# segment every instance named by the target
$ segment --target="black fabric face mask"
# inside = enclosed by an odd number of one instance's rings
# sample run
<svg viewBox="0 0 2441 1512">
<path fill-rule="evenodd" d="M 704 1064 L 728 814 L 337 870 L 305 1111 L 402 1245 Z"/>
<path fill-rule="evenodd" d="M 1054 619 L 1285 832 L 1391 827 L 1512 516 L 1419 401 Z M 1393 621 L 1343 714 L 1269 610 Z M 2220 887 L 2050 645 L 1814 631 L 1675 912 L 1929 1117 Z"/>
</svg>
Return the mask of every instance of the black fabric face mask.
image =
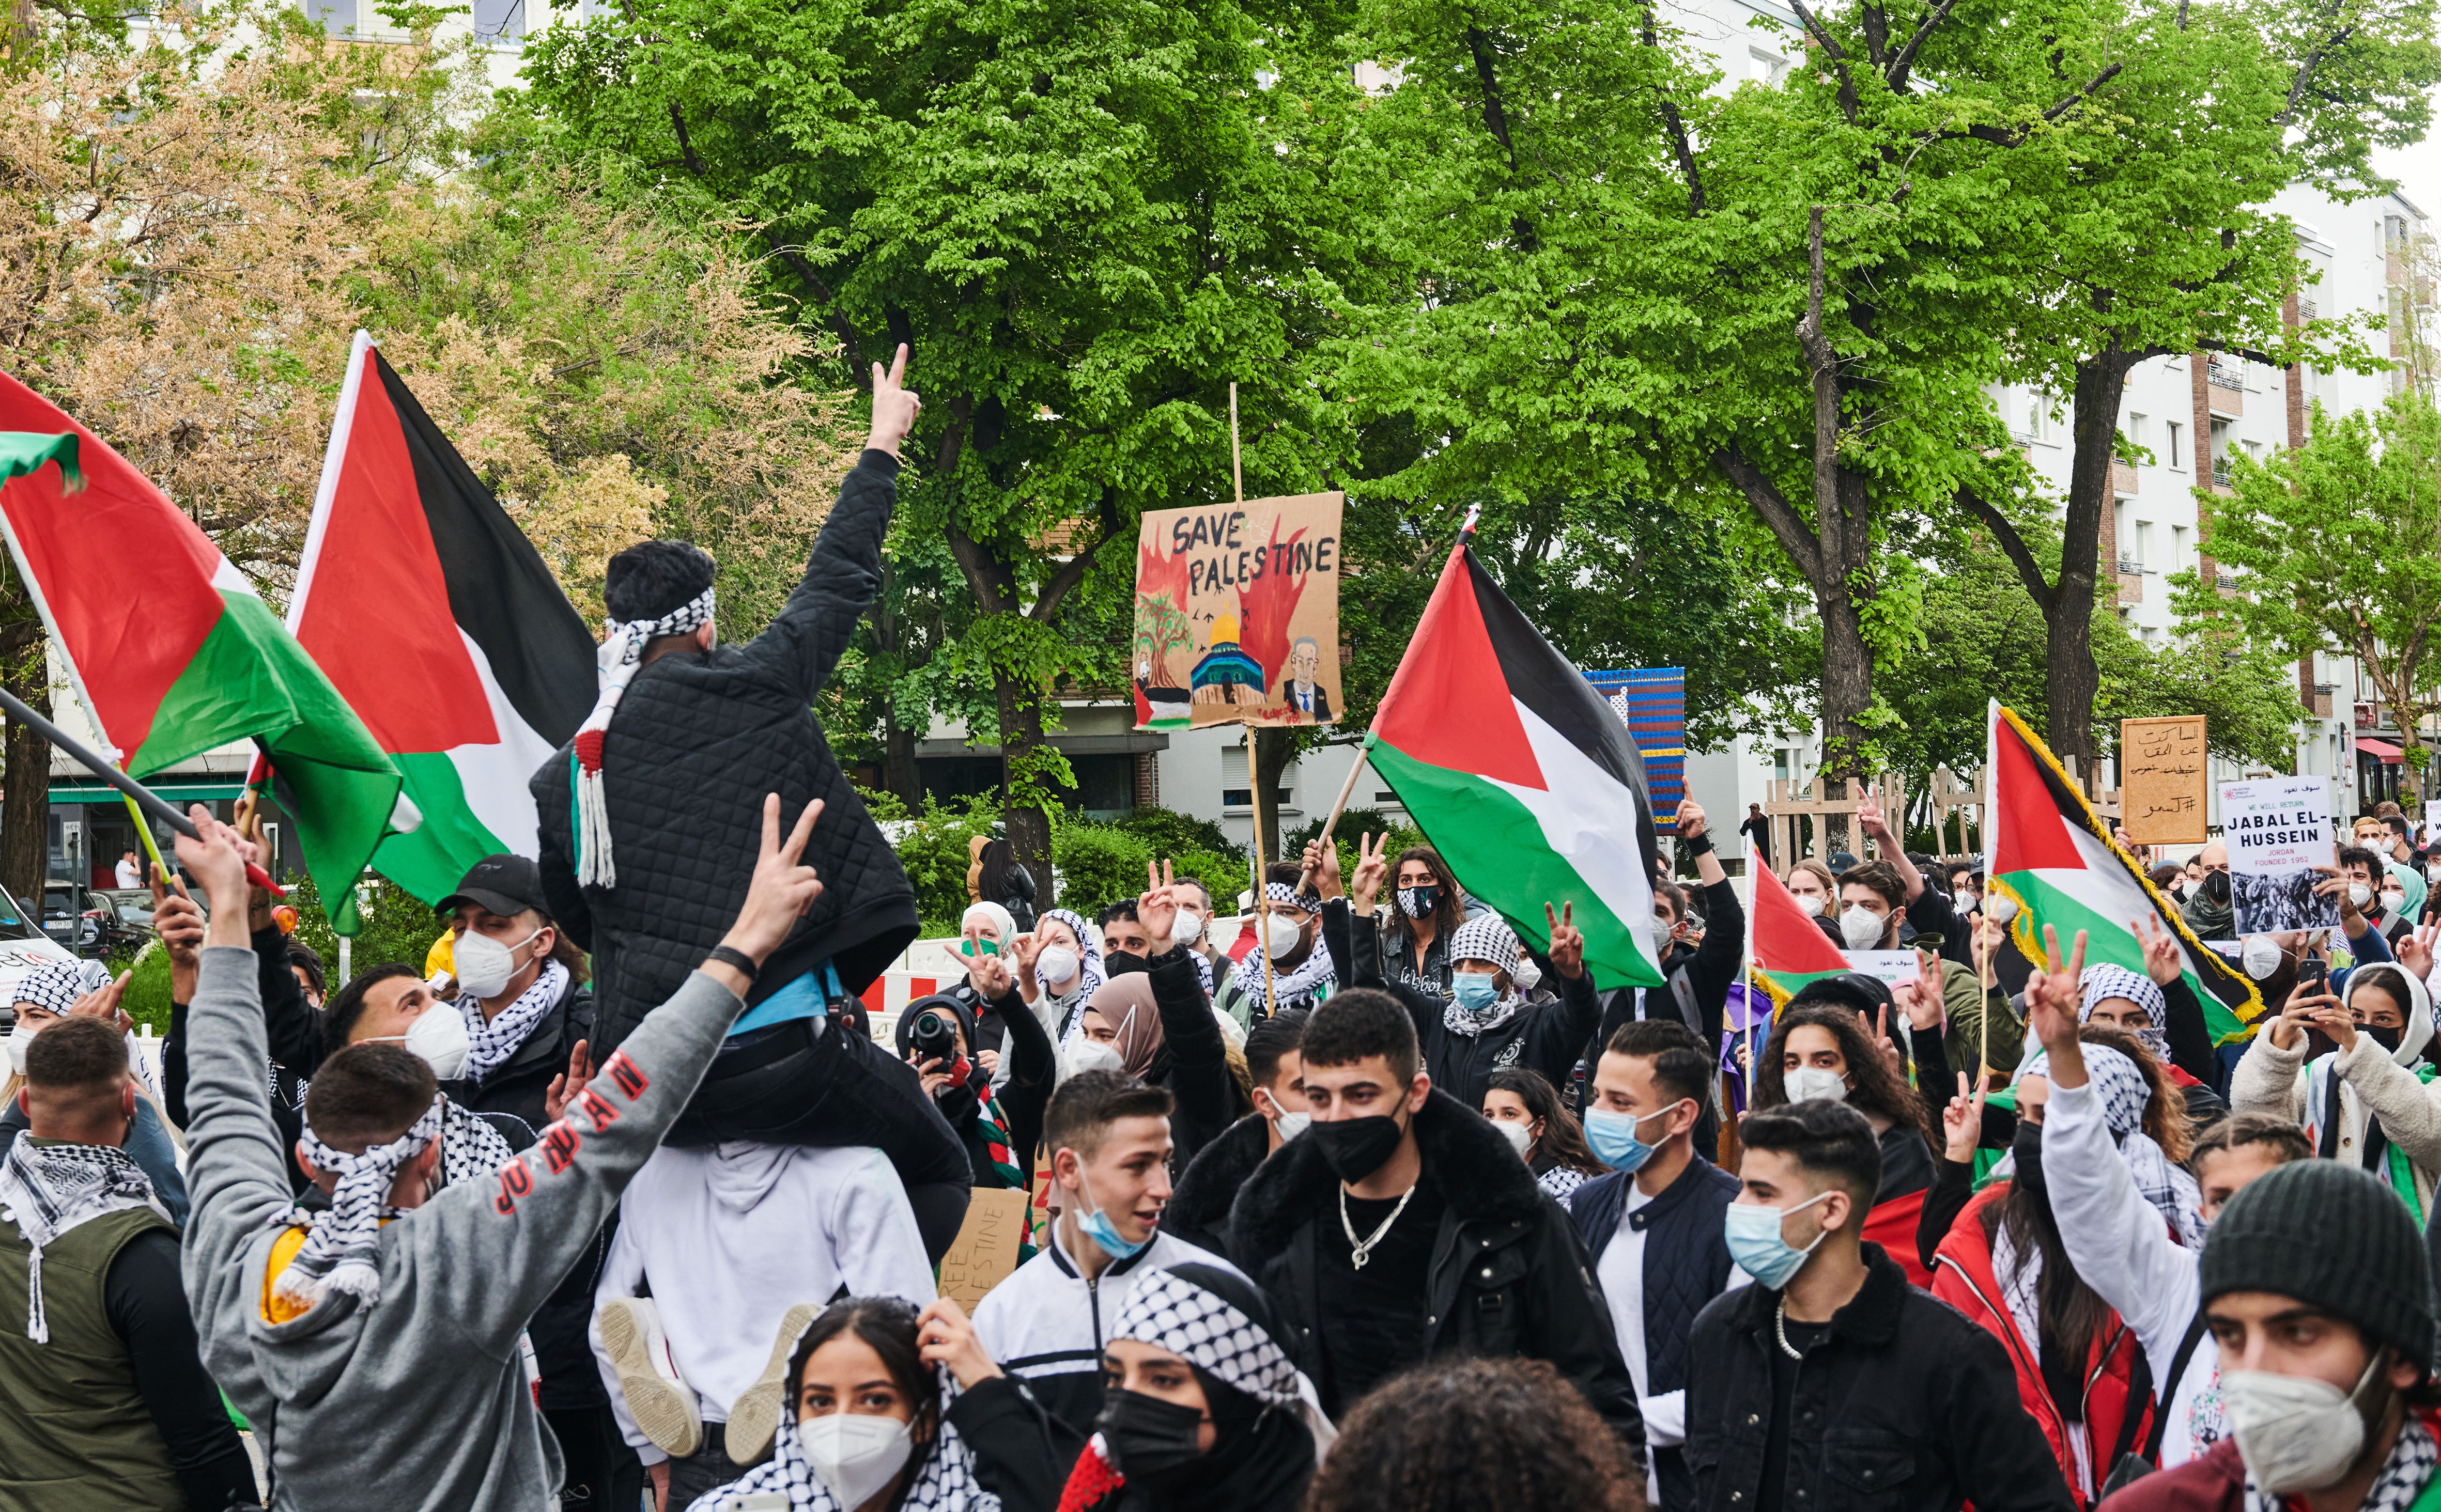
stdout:
<svg viewBox="0 0 2441 1512">
<path fill-rule="evenodd" d="M 2215 871 L 2207 873 L 2203 885 L 2203 892 L 2207 901 L 2216 906 L 2226 906 L 2231 902 L 2233 886 L 2229 873 Z"/>
<path fill-rule="evenodd" d="M 1355 1184 L 1380 1168 L 1396 1151 L 1405 1132 L 1403 1124 L 1390 1115 L 1375 1115 L 1329 1122 L 1316 1120 L 1309 1125 L 1306 1136 L 1313 1142 L 1324 1160 L 1344 1183 Z"/>
<path fill-rule="evenodd" d="M 1148 971 L 1148 960 L 1146 956 L 1131 952 L 1119 951 L 1106 953 L 1104 960 L 1106 975 L 1110 978 L 1130 973 L 1144 973 Z"/>
<path fill-rule="evenodd" d="M 2041 1127 L 2022 1118 L 2018 1122 L 2011 1145 L 2015 1162 L 2015 1179 L 2023 1183 L 2035 1196 L 2044 1196 L 2046 1191 L 2041 1163 Z"/>
<path fill-rule="evenodd" d="M 2359 1031 L 2370 1037 L 2387 1051 L 2396 1053 L 2403 1038 L 2404 1028 L 2367 1026 Z"/>
<path fill-rule="evenodd" d="M 1114 1467 L 1128 1480 L 1140 1483 L 1166 1470 L 1187 1465 L 1203 1457 L 1199 1439 L 1202 1413 L 1124 1388 L 1106 1391 L 1103 1407 L 1094 1425 L 1106 1442 Z"/>
</svg>

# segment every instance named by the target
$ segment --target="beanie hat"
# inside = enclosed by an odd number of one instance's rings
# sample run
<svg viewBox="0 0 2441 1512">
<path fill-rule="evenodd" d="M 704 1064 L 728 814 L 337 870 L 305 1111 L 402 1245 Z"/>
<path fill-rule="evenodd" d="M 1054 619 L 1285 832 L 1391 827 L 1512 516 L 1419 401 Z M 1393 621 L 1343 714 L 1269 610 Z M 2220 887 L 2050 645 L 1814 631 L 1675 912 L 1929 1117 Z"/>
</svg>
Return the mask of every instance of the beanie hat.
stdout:
<svg viewBox="0 0 2441 1512">
<path fill-rule="evenodd" d="M 2389 1344 L 2420 1368 L 2429 1369 L 2434 1343 L 2434 1310 L 2429 1260 L 2422 1232 L 2392 1188 L 2364 1171 L 2323 1159 L 2285 1163 L 2246 1185 L 2223 1209 L 2210 1231 L 2198 1269 L 2203 1304 L 2228 1292 L 2255 1289 L 2289 1297 L 2349 1322 L 2378 1344 Z"/>
<path fill-rule="evenodd" d="M 1519 961 L 1520 942 L 1513 931 L 1497 914 L 1486 914 L 1466 920 L 1454 932 L 1447 958 L 1453 964 L 1462 961 L 1478 962 L 1505 971 L 1513 971 Z"/>
</svg>

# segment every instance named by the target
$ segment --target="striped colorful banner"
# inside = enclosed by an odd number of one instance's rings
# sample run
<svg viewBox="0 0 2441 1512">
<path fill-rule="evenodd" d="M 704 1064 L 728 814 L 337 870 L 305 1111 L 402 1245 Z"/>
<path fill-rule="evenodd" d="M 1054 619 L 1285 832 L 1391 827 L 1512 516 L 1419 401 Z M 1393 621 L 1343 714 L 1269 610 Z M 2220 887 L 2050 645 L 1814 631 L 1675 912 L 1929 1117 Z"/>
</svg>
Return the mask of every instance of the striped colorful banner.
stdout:
<svg viewBox="0 0 2441 1512">
<path fill-rule="evenodd" d="M 1627 727 L 1643 760 L 1655 830 L 1674 834 L 1675 809 L 1684 797 L 1685 719 L 1685 669 L 1670 668 L 1584 672 L 1585 676 Z"/>
</svg>

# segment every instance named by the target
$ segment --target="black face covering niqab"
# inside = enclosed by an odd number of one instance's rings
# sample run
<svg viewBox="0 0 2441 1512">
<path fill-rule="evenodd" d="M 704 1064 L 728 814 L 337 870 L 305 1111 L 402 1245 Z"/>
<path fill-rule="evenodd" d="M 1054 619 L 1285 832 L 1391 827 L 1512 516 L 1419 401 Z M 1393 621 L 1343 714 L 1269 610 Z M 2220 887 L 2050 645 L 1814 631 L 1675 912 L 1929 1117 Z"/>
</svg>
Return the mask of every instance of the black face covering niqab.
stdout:
<svg viewBox="0 0 2441 1512">
<path fill-rule="evenodd" d="M 1314 1442 L 1301 1415 L 1287 1408 L 1271 1406 L 1189 1363 L 1204 1395 L 1215 1431 L 1214 1446 L 1202 1455 L 1139 1472 L 1118 1464 L 1130 1490 L 1144 1490 L 1150 1504 L 1171 1512 L 1235 1512 L 1247 1508 L 1282 1508 L 1295 1505 L 1314 1467 Z"/>
</svg>

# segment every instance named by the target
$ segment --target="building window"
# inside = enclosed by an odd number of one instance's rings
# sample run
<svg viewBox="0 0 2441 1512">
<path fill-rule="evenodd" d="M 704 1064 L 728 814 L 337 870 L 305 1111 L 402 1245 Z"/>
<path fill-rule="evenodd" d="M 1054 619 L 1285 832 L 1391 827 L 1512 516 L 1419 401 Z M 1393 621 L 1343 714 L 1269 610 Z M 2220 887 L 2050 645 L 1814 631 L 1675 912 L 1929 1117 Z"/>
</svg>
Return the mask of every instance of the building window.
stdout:
<svg viewBox="0 0 2441 1512">
<path fill-rule="evenodd" d="M 2189 558 L 2189 527 L 2174 524 L 2172 531 L 2173 554 L 2170 570 L 2180 571 L 2188 569 L 2191 565 Z"/>
<path fill-rule="evenodd" d="M 305 12 L 309 18 L 321 24 L 330 34 L 337 35 L 353 31 L 358 26 L 358 0 L 306 0 Z"/>
<path fill-rule="evenodd" d="M 2210 423 L 2209 439 L 2209 456 L 2212 484 L 2216 487 L 2225 487 L 2230 485 L 2229 453 L 2230 421 L 2215 419 Z"/>
<path fill-rule="evenodd" d="M 1749 49 L 1750 78 L 1767 85 L 1778 85 L 1788 66 L 1785 59 L 1760 49 Z"/>
<path fill-rule="evenodd" d="M 2182 469 L 2186 466 L 2182 446 L 2182 434 L 2185 427 L 2180 423 L 2171 422 L 2166 424 L 2167 457 L 2167 465 L 2175 469 Z"/>
<path fill-rule="evenodd" d="M 472 30 L 483 41 L 503 45 L 514 45 L 521 41 L 528 29 L 528 0 L 473 0 L 471 14 Z"/>
<path fill-rule="evenodd" d="M 2151 522 L 2139 520 L 2136 524 L 2133 545 L 2135 563 L 2139 571 L 2151 571 L 2155 567 L 2152 537 L 2153 526 Z"/>
<path fill-rule="evenodd" d="M 1243 745 L 1222 748 L 1222 802 L 1225 809 L 1251 809 L 1253 805 L 1253 791 L 1249 779 L 1248 750 Z M 1277 779 L 1280 784 L 1275 789 L 1275 805 L 1282 808 L 1291 807 L 1296 766 L 1293 763 Z"/>
<path fill-rule="evenodd" d="M 2139 452 L 2148 452 L 2151 446 L 2150 426 L 2148 417 L 2142 414 L 2131 414 L 2128 421 L 2127 439 L 2132 448 Z"/>
</svg>

